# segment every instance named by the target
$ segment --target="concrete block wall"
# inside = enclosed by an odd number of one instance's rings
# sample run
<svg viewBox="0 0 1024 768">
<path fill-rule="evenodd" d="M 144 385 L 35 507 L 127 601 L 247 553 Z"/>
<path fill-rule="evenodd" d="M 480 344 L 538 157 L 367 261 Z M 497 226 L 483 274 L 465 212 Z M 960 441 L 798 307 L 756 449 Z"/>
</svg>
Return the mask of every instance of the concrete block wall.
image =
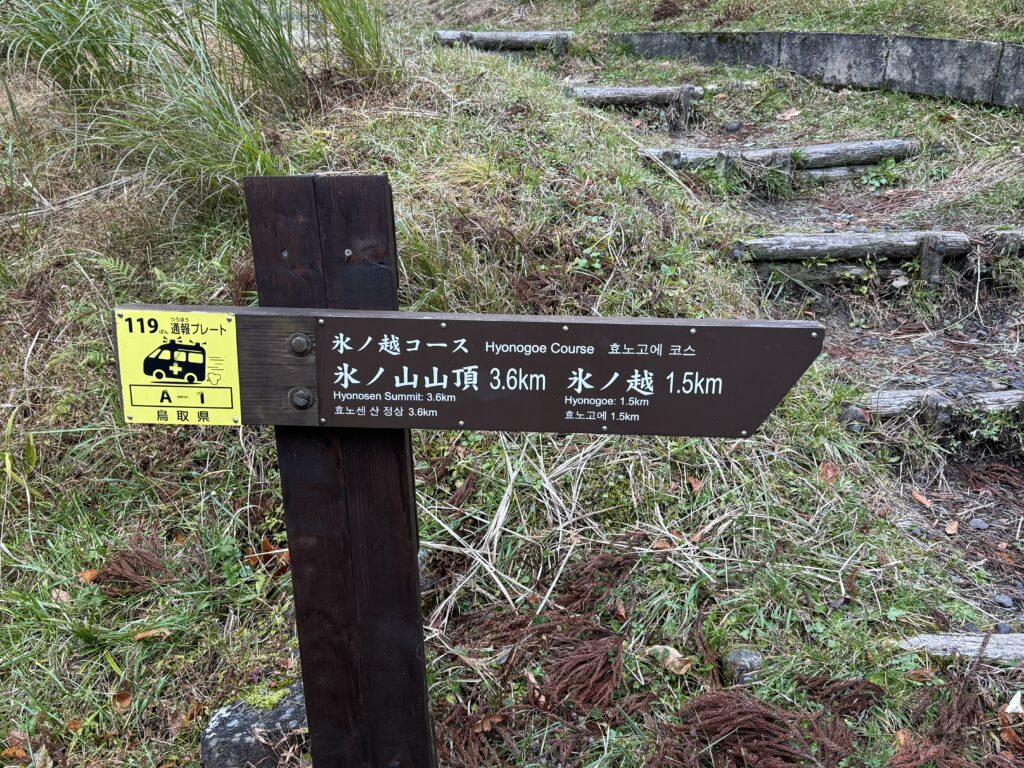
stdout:
<svg viewBox="0 0 1024 768">
<path fill-rule="evenodd" d="M 692 58 L 703 63 L 723 63 L 765 67 L 777 66 L 831 85 L 889 89 L 904 92 L 1024 109 L 1024 46 L 997 42 L 860 34 L 781 32 L 724 32 L 718 33 L 650 32 L 613 34 L 610 39 L 640 56 L 651 58 Z"/>
</svg>

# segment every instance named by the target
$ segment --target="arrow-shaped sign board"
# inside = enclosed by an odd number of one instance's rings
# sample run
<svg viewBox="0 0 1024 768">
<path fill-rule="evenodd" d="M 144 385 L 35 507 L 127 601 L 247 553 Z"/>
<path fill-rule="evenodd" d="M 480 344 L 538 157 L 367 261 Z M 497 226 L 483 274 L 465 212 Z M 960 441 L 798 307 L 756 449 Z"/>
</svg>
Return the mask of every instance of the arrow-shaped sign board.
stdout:
<svg viewBox="0 0 1024 768">
<path fill-rule="evenodd" d="M 817 322 L 551 317 L 394 312 L 124 305 L 114 312 L 125 419 L 131 422 L 202 425 L 243 423 L 316 426 L 743 437 L 752 435 L 821 352 L 825 330 Z"/>
</svg>

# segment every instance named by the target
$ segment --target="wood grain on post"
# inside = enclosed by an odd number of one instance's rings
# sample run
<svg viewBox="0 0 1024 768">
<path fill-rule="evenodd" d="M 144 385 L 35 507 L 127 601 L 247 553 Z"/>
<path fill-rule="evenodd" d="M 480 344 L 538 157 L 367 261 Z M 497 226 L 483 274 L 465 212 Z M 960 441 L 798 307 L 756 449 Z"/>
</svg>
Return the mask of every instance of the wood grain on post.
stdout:
<svg viewBox="0 0 1024 768">
<path fill-rule="evenodd" d="M 914 412 L 923 408 L 932 400 L 932 407 L 939 403 L 951 410 L 963 412 L 977 411 L 993 413 L 1012 410 L 1024 406 L 1024 390 L 997 390 L 986 392 L 967 394 L 960 398 L 948 397 L 936 389 L 912 389 L 902 390 L 879 391 L 868 396 L 860 405 L 874 416 L 890 417 Z"/>
<path fill-rule="evenodd" d="M 417 563 L 418 538 L 413 491 L 411 452 L 408 431 L 281 427 L 276 432 L 311 748 L 315 768 L 385 767 L 390 768 L 435 768 L 437 764 L 427 697 Z M 308 176 L 247 178 L 245 186 L 260 302 L 263 306 L 397 309 L 397 258 L 390 187 L 385 177 Z"/>
</svg>

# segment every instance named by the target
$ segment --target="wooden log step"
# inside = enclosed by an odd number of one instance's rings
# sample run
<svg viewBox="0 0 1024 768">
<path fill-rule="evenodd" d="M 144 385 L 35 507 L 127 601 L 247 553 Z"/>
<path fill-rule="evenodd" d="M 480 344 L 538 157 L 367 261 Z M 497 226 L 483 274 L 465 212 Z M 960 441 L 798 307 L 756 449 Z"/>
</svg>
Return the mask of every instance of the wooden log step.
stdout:
<svg viewBox="0 0 1024 768">
<path fill-rule="evenodd" d="M 1020 255 L 1021 251 L 1021 245 L 1024 240 L 1024 229 L 1011 229 L 1007 230 L 997 230 L 991 233 L 990 238 L 992 243 L 997 251 L 1011 257 Z"/>
<path fill-rule="evenodd" d="M 988 637 L 986 643 L 986 636 L 977 634 L 936 633 L 934 634 L 922 634 L 902 640 L 898 646 L 905 650 L 926 652 L 938 656 L 949 657 L 958 655 L 968 658 L 976 658 L 980 655 L 985 660 L 1015 662 L 1024 660 L 1024 634 L 995 634 Z"/>
<path fill-rule="evenodd" d="M 801 284 L 809 285 L 846 283 L 874 279 L 885 281 L 908 277 L 905 271 L 897 268 L 880 268 L 870 269 L 865 267 L 840 264 L 833 264 L 814 266 L 805 266 L 798 262 L 765 262 L 754 264 L 754 271 L 763 279 L 773 275 L 780 276 Z"/>
<path fill-rule="evenodd" d="M 799 170 L 818 169 L 842 166 L 862 166 L 876 164 L 886 158 L 902 160 L 917 154 L 922 150 L 922 143 L 907 139 L 885 139 L 746 150 L 716 149 L 682 147 L 662 148 L 642 148 L 638 151 L 641 158 L 662 163 L 674 169 L 694 169 L 710 163 L 719 163 L 727 166 L 748 163 L 755 165 L 786 167 Z"/>
<path fill-rule="evenodd" d="M 440 45 L 450 46 L 461 44 L 484 50 L 497 51 L 524 51 L 549 50 L 560 55 L 567 53 L 569 41 L 574 33 L 567 31 L 532 31 L 528 32 L 494 31 L 444 30 L 435 33 L 435 39 Z"/>
<path fill-rule="evenodd" d="M 759 262 L 787 262 L 815 259 L 831 259 L 841 261 L 855 261 L 871 257 L 878 259 L 907 259 L 920 254 L 923 246 L 929 245 L 945 256 L 963 255 L 971 250 L 970 237 L 964 233 L 952 231 L 902 231 L 897 232 L 799 234 L 785 234 L 739 241 L 732 248 L 732 256 Z"/>
<path fill-rule="evenodd" d="M 907 414 L 923 410 L 935 415 L 957 412 L 982 411 L 990 413 L 1012 411 L 1024 405 L 1024 390 L 1010 389 L 968 394 L 956 399 L 947 396 L 939 389 L 912 389 L 906 390 L 879 391 L 868 396 L 859 406 L 871 415 L 883 418 Z"/>
<path fill-rule="evenodd" d="M 853 165 L 851 166 L 839 166 L 824 168 L 807 169 L 795 171 L 794 176 L 799 180 L 811 183 L 822 183 L 850 179 L 859 179 L 874 166 L 866 165 Z"/>
<path fill-rule="evenodd" d="M 660 106 L 687 105 L 690 101 L 702 98 L 705 89 L 689 84 L 676 86 L 635 86 L 625 87 L 579 86 L 570 89 L 570 95 L 588 106 Z"/>
</svg>

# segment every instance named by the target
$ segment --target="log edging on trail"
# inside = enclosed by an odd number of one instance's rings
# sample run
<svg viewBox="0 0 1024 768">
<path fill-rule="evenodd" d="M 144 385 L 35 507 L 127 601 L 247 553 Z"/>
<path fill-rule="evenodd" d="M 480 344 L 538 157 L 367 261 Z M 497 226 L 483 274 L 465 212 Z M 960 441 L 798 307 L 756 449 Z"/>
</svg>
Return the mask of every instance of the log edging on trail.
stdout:
<svg viewBox="0 0 1024 768">
<path fill-rule="evenodd" d="M 582 103 L 591 106 L 640 106 L 645 105 L 662 106 L 683 105 L 703 97 L 705 91 L 702 87 L 689 84 L 670 86 L 576 86 L 569 89 L 569 94 Z"/>
<path fill-rule="evenodd" d="M 1014 389 L 1007 389 L 967 394 L 957 398 L 947 396 L 939 388 L 880 391 L 870 395 L 857 405 L 873 417 L 889 417 L 925 411 L 941 423 L 945 421 L 943 417 L 953 413 L 974 411 L 992 413 L 1013 411 L 1024 407 L 1024 390 Z"/>
<path fill-rule="evenodd" d="M 910 651 L 921 651 L 940 656 L 953 656 L 958 655 L 970 658 L 980 657 L 987 660 L 1012 662 L 1024 660 L 1024 634 L 985 635 L 977 634 L 936 633 L 932 634 L 922 634 L 905 639 L 898 644 L 900 648 Z"/>
<path fill-rule="evenodd" d="M 609 39 L 636 55 L 648 58 L 690 58 L 706 64 L 719 63 L 782 68 L 831 85 L 886 89 L 895 91 L 1024 109 L 1024 46 L 1000 42 L 863 34 L 762 31 L 758 32 L 640 32 L 612 34 Z"/>
<path fill-rule="evenodd" d="M 919 154 L 924 147 L 920 141 L 895 138 L 743 150 L 692 147 L 639 148 L 638 152 L 641 159 L 655 163 L 662 163 L 674 169 L 693 169 L 712 164 L 730 167 L 745 163 L 755 166 L 783 168 L 799 171 L 817 171 L 829 168 L 852 166 L 860 167 L 876 164 L 884 159 L 902 160 Z"/>
<path fill-rule="evenodd" d="M 952 231 L 909 230 L 892 232 L 799 234 L 783 234 L 737 241 L 731 252 L 734 257 L 759 262 L 798 262 L 808 259 L 829 258 L 841 261 L 851 261 L 872 257 L 883 259 L 902 259 L 919 255 L 922 245 L 928 242 L 943 255 L 957 256 L 967 253 L 971 247 L 971 239 L 966 233 Z"/>
<path fill-rule="evenodd" d="M 573 35 L 571 31 L 531 31 L 523 32 L 448 30 L 435 31 L 435 39 L 440 45 L 450 46 L 461 44 L 484 50 L 507 51 L 551 50 L 554 54 L 563 55 L 568 52 L 568 44 Z"/>
</svg>

